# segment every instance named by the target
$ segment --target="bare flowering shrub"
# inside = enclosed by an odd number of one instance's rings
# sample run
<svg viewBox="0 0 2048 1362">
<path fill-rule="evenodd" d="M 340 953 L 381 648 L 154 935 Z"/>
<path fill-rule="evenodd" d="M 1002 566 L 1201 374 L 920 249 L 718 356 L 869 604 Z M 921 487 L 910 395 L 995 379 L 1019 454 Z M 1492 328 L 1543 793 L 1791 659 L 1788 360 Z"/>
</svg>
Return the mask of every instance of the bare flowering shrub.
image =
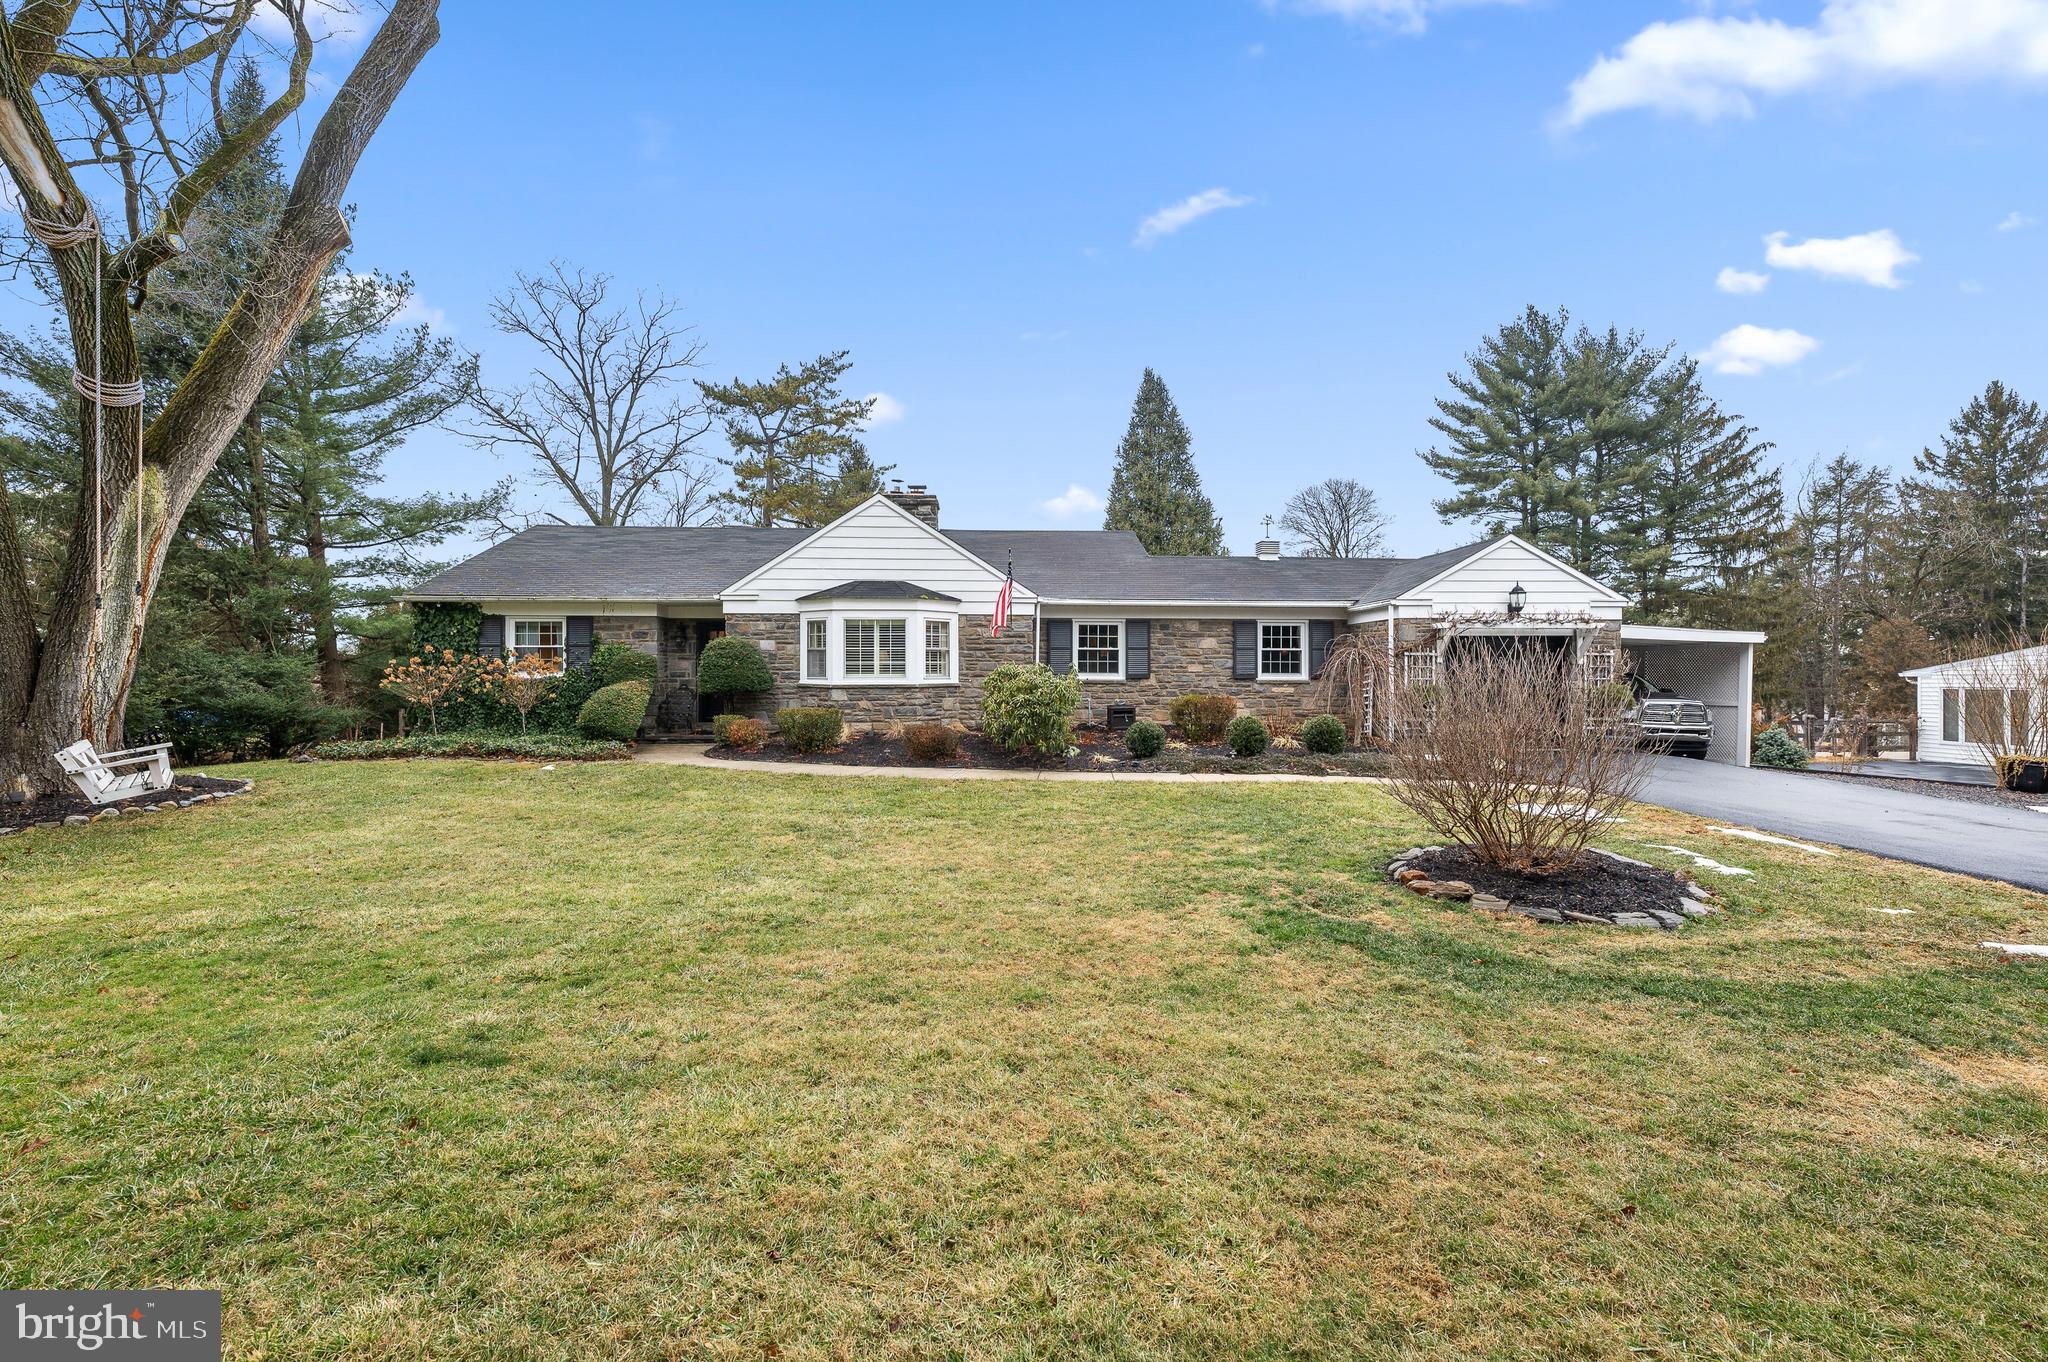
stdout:
<svg viewBox="0 0 2048 1362">
<path fill-rule="evenodd" d="M 1594 833 L 1637 793 L 1649 769 L 1649 754 L 1638 748 L 1633 730 L 1602 698 L 1590 696 L 1581 673 L 1560 655 L 1507 640 L 1484 639 L 1447 655 L 1434 682 L 1396 686 L 1392 692 L 1392 793 L 1440 836 L 1464 845 L 1488 865 L 1538 875 L 1570 868 Z"/>
</svg>

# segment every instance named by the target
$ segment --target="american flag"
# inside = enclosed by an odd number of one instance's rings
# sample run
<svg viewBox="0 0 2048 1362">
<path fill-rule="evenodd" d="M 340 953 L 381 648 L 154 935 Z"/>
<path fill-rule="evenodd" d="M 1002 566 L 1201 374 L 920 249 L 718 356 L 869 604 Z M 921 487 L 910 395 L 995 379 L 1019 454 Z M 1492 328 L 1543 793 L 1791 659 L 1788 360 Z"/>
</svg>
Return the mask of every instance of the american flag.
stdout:
<svg viewBox="0 0 2048 1362">
<path fill-rule="evenodd" d="M 996 598 L 990 631 L 991 637 L 997 636 L 1006 628 L 1010 618 L 1014 582 L 1013 561 L 1006 562 L 1006 578 Z"/>
</svg>

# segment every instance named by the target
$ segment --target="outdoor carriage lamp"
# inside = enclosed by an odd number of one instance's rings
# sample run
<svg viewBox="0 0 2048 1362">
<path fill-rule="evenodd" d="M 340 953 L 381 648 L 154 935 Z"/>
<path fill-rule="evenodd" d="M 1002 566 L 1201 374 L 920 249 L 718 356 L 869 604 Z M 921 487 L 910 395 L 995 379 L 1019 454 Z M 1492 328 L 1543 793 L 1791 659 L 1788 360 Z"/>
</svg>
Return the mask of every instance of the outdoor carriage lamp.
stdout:
<svg viewBox="0 0 2048 1362">
<path fill-rule="evenodd" d="M 1527 594 L 1524 588 L 1518 582 L 1508 594 L 1508 614 L 1511 618 L 1520 616 L 1526 602 Z"/>
</svg>

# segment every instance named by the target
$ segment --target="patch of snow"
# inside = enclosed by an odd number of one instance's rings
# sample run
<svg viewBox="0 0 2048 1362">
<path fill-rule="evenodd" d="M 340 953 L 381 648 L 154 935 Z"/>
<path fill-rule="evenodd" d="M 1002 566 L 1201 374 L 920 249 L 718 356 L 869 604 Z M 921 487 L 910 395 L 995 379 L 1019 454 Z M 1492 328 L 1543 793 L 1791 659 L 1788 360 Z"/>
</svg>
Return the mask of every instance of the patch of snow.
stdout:
<svg viewBox="0 0 2048 1362">
<path fill-rule="evenodd" d="M 1840 854 L 1834 850 L 1752 830 L 1727 827 L 1718 827 L 1713 829 L 1716 833 L 1743 838 L 1754 841 L 1789 847 L 1821 855 L 1833 857 Z"/>
<path fill-rule="evenodd" d="M 1727 876 L 1747 876 L 1755 874 L 1752 870 L 1726 865 L 1702 854 L 1679 846 L 1643 842 L 1644 845 L 1689 857 L 1693 860 L 1697 868 L 1708 870 Z"/>
<path fill-rule="evenodd" d="M 1979 943 L 1982 948 L 1998 950 L 2012 956 L 2032 956 L 2048 958 L 2048 945 L 2016 944 L 1987 941 Z"/>
<path fill-rule="evenodd" d="M 2048 805 L 2042 806 L 2026 806 L 2032 811 L 2040 813 L 2048 814 Z"/>
<path fill-rule="evenodd" d="M 1878 913 L 1888 915 L 1912 915 L 1916 910 L 1901 908 L 1877 908 L 1869 910 Z"/>
</svg>

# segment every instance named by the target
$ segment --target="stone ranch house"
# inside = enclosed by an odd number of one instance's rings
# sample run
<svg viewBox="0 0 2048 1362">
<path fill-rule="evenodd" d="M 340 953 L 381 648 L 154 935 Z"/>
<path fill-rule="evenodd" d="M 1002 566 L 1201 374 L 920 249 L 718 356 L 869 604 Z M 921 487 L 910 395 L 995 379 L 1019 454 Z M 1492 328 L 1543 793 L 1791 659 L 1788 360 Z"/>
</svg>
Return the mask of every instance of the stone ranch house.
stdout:
<svg viewBox="0 0 2048 1362">
<path fill-rule="evenodd" d="M 659 659 L 649 734 L 687 733 L 709 720 L 714 703 L 695 689 L 696 661 L 710 640 L 731 633 L 760 645 L 776 684 L 746 707 L 764 718 L 783 706 L 832 705 L 856 728 L 919 720 L 976 723 L 981 679 L 1001 664 L 1042 662 L 1083 680 L 1082 720 L 1106 718 L 1109 705 L 1133 705 L 1139 717 L 1163 719 L 1174 697 L 1193 692 L 1233 695 L 1245 711 L 1288 722 L 1317 713 L 1311 686 L 1335 637 L 1361 631 L 1384 643 L 1406 679 L 1433 679 L 1443 652 L 1461 638 L 1536 637 L 1565 652 L 1593 685 L 1616 677 L 1625 655 L 1655 681 L 1707 700 L 1729 735 L 1711 756 L 1746 764 L 1752 634 L 1626 626 L 1621 595 L 1511 534 L 1419 558 L 1286 558 L 1267 540 L 1254 558 L 1151 556 L 1130 532 L 1097 530 L 973 530 L 942 527 L 937 497 L 916 486 L 877 495 L 823 528 L 535 526 L 421 584 L 407 600 L 478 605 L 482 650 L 548 653 L 576 666 L 597 642 L 627 643 Z M 992 635 L 992 611 L 1007 570 L 1014 573 L 1012 619 Z"/>
</svg>

